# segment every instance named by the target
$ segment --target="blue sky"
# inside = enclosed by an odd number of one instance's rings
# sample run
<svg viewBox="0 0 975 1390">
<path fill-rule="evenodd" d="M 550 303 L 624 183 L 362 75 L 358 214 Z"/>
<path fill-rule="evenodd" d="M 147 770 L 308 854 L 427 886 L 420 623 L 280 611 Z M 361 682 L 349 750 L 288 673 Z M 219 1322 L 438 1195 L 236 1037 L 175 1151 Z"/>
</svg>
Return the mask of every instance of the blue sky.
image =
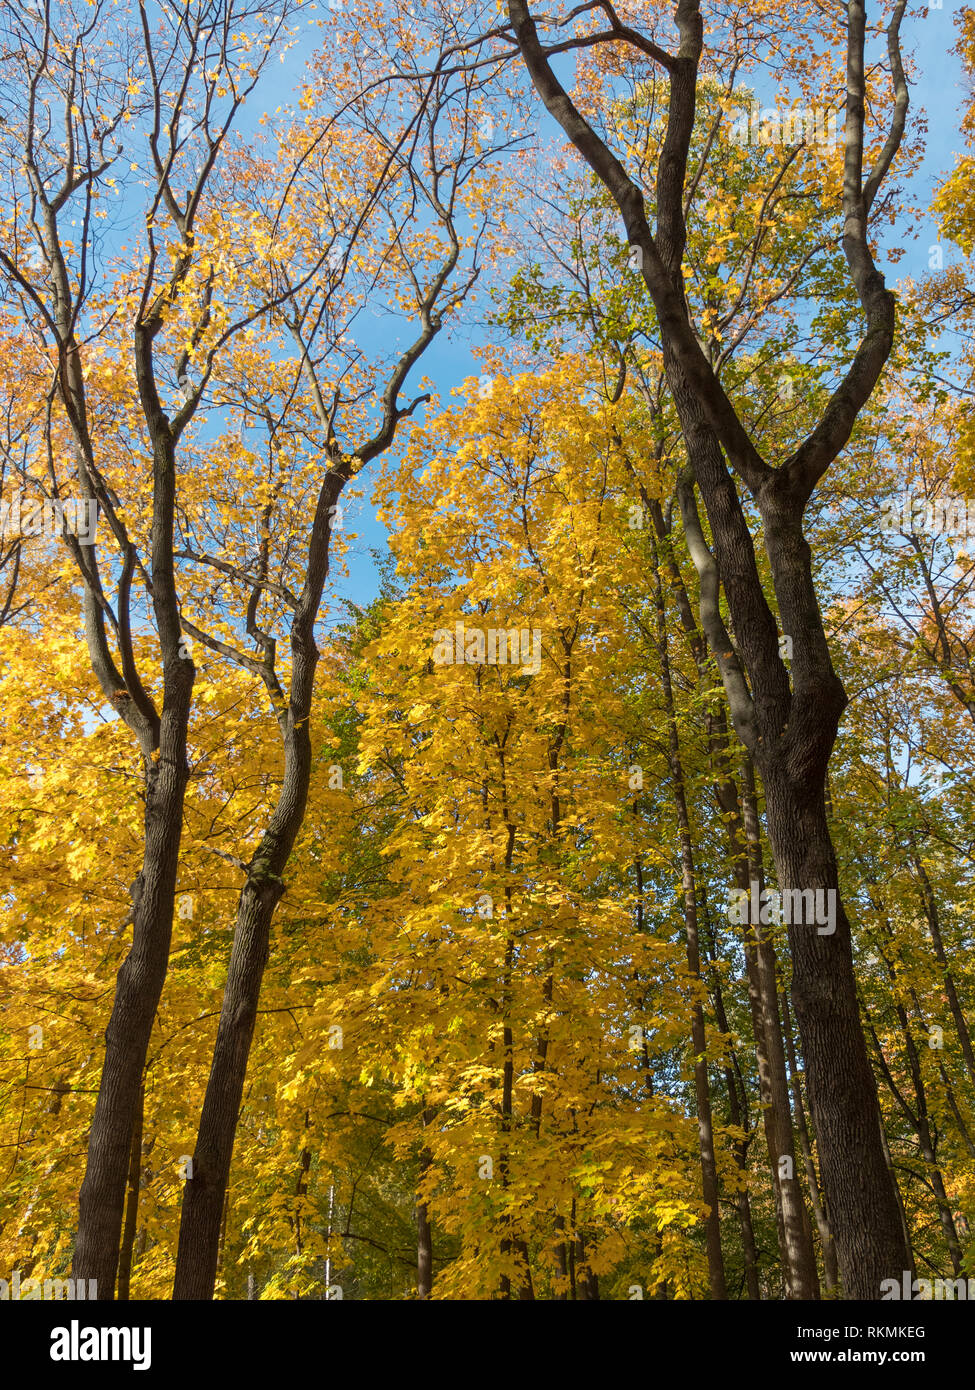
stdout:
<svg viewBox="0 0 975 1390">
<path fill-rule="evenodd" d="M 904 257 L 887 271 L 890 284 L 902 277 L 921 277 L 928 273 L 929 247 L 938 240 L 936 224 L 927 212 L 936 185 L 964 148 L 959 128 L 966 91 L 962 68 L 952 49 L 956 40 L 955 16 L 957 9 L 950 0 L 944 0 L 944 8 L 904 21 L 905 50 L 914 52 L 917 69 L 911 92 L 911 120 L 926 114 L 928 126 L 924 159 L 908 190 L 922 213 L 916 240 L 906 241 Z M 338 579 L 332 593 L 365 604 L 377 591 L 377 577 L 369 549 L 386 549 L 386 530 L 376 519 L 369 498 L 373 473 L 369 470 L 357 480 L 367 496 L 351 504 L 345 528 L 358 533 L 359 539 L 351 544 L 347 559 L 350 577 Z M 476 333 L 462 330 L 438 340 L 422 362 L 418 375 L 429 375 L 442 398 L 446 399 L 450 390 L 480 370 L 472 350 L 478 342 Z M 945 259 L 950 259 L 954 248 L 945 247 Z M 297 56 L 288 60 L 298 65 Z"/>
<path fill-rule="evenodd" d="M 914 203 L 924 211 L 914 240 L 906 241 L 904 258 L 888 270 L 888 280 L 927 275 L 929 248 L 937 239 L 936 225 L 926 212 L 935 186 L 963 147 L 959 131 L 960 112 L 966 95 L 962 70 L 953 52 L 957 7 L 952 0 L 943 0 L 944 7 L 905 21 L 905 49 L 915 55 L 916 72 L 912 92 L 912 120 L 923 112 L 929 122 L 924 160 L 910 187 Z M 335 598 L 347 598 L 364 605 L 377 591 L 379 577 L 370 551 L 386 547 L 387 530 L 377 521 L 370 497 L 379 464 L 375 464 L 356 480 L 365 497 L 348 502 L 344 530 L 359 534 L 347 552 L 348 578 L 336 573 L 322 607 L 325 627 L 344 613 Z M 403 394 L 410 397 L 418 391 L 421 377 L 429 377 L 442 400 L 448 400 L 450 391 L 481 369 L 474 353 L 483 336 L 475 327 L 461 326 L 441 334 L 420 363 Z M 275 61 L 242 115 L 237 134 L 246 140 L 261 113 L 289 104 L 304 73 L 306 60 L 320 46 L 322 36 L 316 18 L 311 18 L 282 62 Z M 398 336 L 405 341 L 413 336 L 413 325 L 391 318 L 361 321 L 356 333 L 367 352 Z M 563 137 L 546 117 L 539 129 L 543 139 Z M 127 211 L 123 203 L 117 230 L 124 231 Z M 479 310 L 483 314 L 486 304 L 483 294 Z M 567 78 L 572 60 L 565 58 Z"/>
</svg>

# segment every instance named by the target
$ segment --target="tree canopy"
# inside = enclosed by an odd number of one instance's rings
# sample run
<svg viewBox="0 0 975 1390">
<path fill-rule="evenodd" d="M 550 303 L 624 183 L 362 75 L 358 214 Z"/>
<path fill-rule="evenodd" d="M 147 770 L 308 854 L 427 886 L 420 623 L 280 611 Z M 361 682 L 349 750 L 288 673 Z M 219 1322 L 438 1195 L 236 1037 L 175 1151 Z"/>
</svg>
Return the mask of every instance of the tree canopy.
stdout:
<svg viewBox="0 0 975 1390">
<path fill-rule="evenodd" d="M 0 20 L 0 504 L 0 786 L 4 810 L 0 907 L 0 1278 L 89 1281 L 100 1300 L 808 1300 L 975 1296 L 975 820 L 975 425 L 975 102 L 958 113 L 965 152 L 924 186 L 924 119 L 910 92 L 922 65 L 904 4 L 556 5 L 248 5 L 245 0 L 11 0 Z M 891 279 L 927 216 L 940 228 L 925 272 Z M 960 10 L 953 56 L 975 74 L 975 12 Z"/>
</svg>

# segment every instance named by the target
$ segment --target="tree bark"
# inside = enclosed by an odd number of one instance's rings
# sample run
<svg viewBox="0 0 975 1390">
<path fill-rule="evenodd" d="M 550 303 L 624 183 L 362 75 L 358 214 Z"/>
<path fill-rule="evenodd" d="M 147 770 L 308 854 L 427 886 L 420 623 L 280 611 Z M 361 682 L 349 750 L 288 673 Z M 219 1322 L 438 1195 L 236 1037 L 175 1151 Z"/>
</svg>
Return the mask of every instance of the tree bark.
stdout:
<svg viewBox="0 0 975 1390">
<path fill-rule="evenodd" d="M 171 700 L 162 709 L 159 762 L 150 764 L 146 797 L 144 859 L 138 882 L 131 948 L 117 976 L 115 997 L 105 1036 L 105 1056 L 89 1138 L 87 1162 L 79 1200 L 79 1224 L 73 1260 L 73 1278 L 97 1281 L 98 1300 L 111 1300 L 114 1293 L 131 1145 L 148 1045 L 167 971 L 171 940 L 185 789 L 187 780 L 186 737 L 193 673 L 191 664 L 175 656 L 179 668 L 169 674 Z"/>
<path fill-rule="evenodd" d="M 417 1297 L 420 1301 L 429 1299 L 432 1291 L 432 1263 L 433 1259 L 432 1236 L 427 1203 L 418 1199 L 416 1205 L 417 1235 Z M 432 1162 L 432 1158 L 429 1148 L 424 1144 L 421 1148 L 419 1160 L 419 1174 L 418 1187 L 422 1185 L 423 1180 Z M 423 1109 L 422 1122 L 425 1127 L 433 1121 L 436 1112 L 431 1109 Z"/>
<path fill-rule="evenodd" d="M 142 1145 L 144 1102 L 144 1086 L 140 1086 L 136 1117 L 132 1136 L 127 1195 L 119 1263 L 117 1297 L 119 1301 L 128 1301 L 130 1296 L 130 1284 L 134 1244 L 137 1227 L 142 1165 Z"/>
<path fill-rule="evenodd" d="M 843 1280 L 844 1296 L 851 1299 L 880 1299 L 882 1279 L 900 1276 L 907 1264 L 899 1212 L 876 1126 L 879 1105 L 860 1020 L 853 967 L 850 925 L 840 897 L 835 858 L 827 827 L 822 786 L 801 788 L 794 780 L 766 776 L 767 821 L 782 885 L 824 890 L 835 895 L 835 930 L 830 936 L 805 923 L 789 925 L 793 967 L 792 997 L 803 1045 L 809 1103 L 814 1117 L 822 1174 Z"/>
<path fill-rule="evenodd" d="M 786 992 L 782 990 L 781 994 L 784 1029 L 795 1101 L 795 1116 L 812 1208 L 819 1235 L 822 1252 L 825 1284 L 827 1293 L 834 1296 L 838 1293 L 840 1284 L 839 1270 L 834 1240 L 823 1200 L 816 1170 L 802 1096 L 802 1090 Z"/>
</svg>

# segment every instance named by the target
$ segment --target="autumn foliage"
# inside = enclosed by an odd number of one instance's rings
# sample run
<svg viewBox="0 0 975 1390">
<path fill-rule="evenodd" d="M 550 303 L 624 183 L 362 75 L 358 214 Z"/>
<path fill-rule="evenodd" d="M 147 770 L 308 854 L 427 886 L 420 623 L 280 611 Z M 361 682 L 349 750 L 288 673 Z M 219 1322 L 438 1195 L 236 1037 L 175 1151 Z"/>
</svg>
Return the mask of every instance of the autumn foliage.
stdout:
<svg viewBox="0 0 975 1390">
<path fill-rule="evenodd" d="M 862 167 L 884 175 L 854 197 L 843 141 L 751 139 L 754 108 L 842 112 L 852 19 L 801 3 L 704 8 L 703 55 L 681 88 L 695 6 L 553 7 L 529 34 L 523 6 L 285 5 L 65 3 L 37 12 L 16 0 L 1 23 L 0 412 L 0 797 L 0 1277 L 98 1276 L 100 1298 L 689 1300 L 865 1297 L 855 1277 L 857 1164 L 831 1102 L 856 1070 L 809 1025 L 832 1008 L 828 970 L 847 980 L 867 1082 L 865 1114 L 912 1276 L 975 1280 L 975 1111 L 973 534 L 943 524 L 974 491 L 975 153 L 945 172 L 934 202 L 948 259 L 897 286 L 895 335 L 874 362 L 883 309 L 868 256 L 889 276 L 908 242 L 918 133 L 897 131 L 900 5 L 867 12 Z M 744 920 L 742 894 L 799 889 L 798 861 L 832 898 L 837 947 L 772 912 Z M 776 761 L 767 733 L 773 705 L 803 729 L 815 690 L 846 695 L 833 725 Z M 95 541 L 22 520 L 75 497 L 98 508 Z M 622 181 L 599 171 L 603 142 L 645 200 L 624 229 Z M 820 777 L 822 824 L 797 812 L 787 839 L 788 796 Z M 793 523 L 768 500 L 790 467 L 806 492 Z M 677 130 L 687 116 L 678 221 L 667 213 Z M 876 366 L 831 457 L 823 440 Z M 975 20 L 961 12 L 958 53 L 975 71 Z M 555 59 L 574 103 L 563 108 L 545 85 Z M 808 554 L 808 590 L 783 574 Z"/>
</svg>

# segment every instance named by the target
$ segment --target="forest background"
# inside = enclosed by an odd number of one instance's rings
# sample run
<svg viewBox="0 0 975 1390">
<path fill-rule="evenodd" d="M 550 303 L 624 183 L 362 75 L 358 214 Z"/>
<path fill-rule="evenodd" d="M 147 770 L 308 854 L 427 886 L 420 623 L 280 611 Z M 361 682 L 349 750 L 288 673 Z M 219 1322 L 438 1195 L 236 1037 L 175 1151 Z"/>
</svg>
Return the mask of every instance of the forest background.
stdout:
<svg viewBox="0 0 975 1390">
<path fill-rule="evenodd" d="M 0 1278 L 93 1281 L 99 1298 L 877 1299 L 923 1280 L 931 1297 L 963 1297 L 975 1276 L 975 1053 L 972 1042 L 973 563 L 972 11 L 773 3 L 705 8 L 700 49 L 697 5 L 584 5 L 531 20 L 523 7 L 67 3 L 12 3 L 0 26 L 2 498 L 0 609 L 4 891 L 0 895 Z M 831 919 L 788 923 L 741 910 L 765 889 L 830 894 Z M 94 545 L 69 522 L 80 501 L 99 510 Z M 891 333 L 873 258 L 897 293 Z"/>
</svg>

